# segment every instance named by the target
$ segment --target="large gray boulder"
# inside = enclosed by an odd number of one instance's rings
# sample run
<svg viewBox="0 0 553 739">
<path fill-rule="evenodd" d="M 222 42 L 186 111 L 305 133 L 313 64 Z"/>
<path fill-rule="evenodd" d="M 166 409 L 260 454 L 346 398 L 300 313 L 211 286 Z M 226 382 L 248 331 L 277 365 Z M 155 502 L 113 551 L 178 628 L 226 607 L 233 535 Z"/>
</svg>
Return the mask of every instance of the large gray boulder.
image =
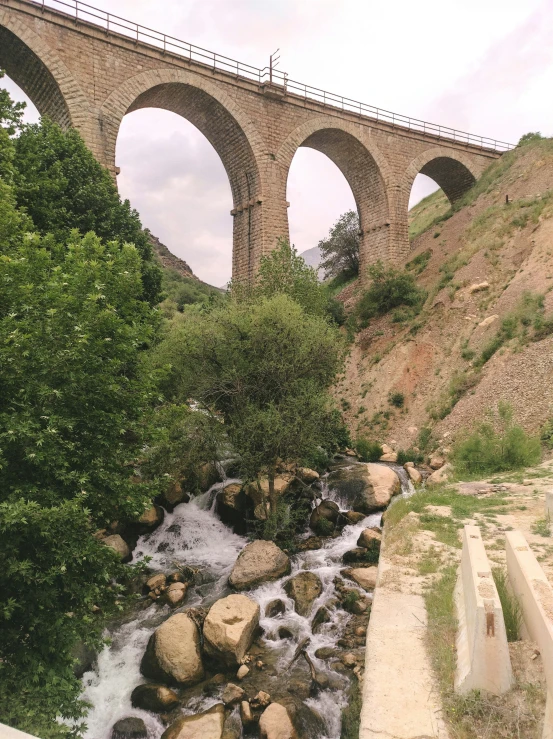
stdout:
<svg viewBox="0 0 553 739">
<path fill-rule="evenodd" d="M 247 545 L 239 555 L 229 578 L 229 584 L 237 590 L 246 590 L 265 582 L 275 580 L 290 573 L 290 559 L 280 548 L 270 541 L 256 540 Z"/>
<path fill-rule="evenodd" d="M 260 608 L 256 602 L 242 594 L 235 594 L 219 600 L 214 603 L 210 609 L 203 626 L 204 648 L 210 654 L 220 659 L 226 664 L 230 666 L 241 664 L 253 640 L 255 631 L 259 624 Z"/>
<path fill-rule="evenodd" d="M 163 734 L 161 739 L 222 739 L 225 713 L 223 704 L 217 704 L 205 712 L 198 714 L 181 718 L 171 725 Z"/>
<path fill-rule="evenodd" d="M 287 710 L 284 706 L 278 703 L 271 703 L 264 711 L 260 718 L 259 724 L 261 739 L 297 739 L 297 735 Z"/>
<path fill-rule="evenodd" d="M 148 678 L 164 682 L 178 683 L 182 685 L 191 685 L 203 679 L 204 673 L 200 648 L 200 634 L 196 624 L 186 613 L 177 613 L 164 622 L 151 636 L 140 666 L 141 673 Z"/>
<path fill-rule="evenodd" d="M 293 577 L 285 583 L 284 589 L 287 594 L 294 602 L 296 611 L 300 616 L 309 617 L 314 601 L 322 594 L 322 584 L 320 578 L 312 572 L 306 571 L 302 571 Z"/>
<path fill-rule="evenodd" d="M 147 711 L 154 712 L 163 712 L 170 711 L 178 705 L 179 699 L 176 693 L 169 688 L 163 685 L 154 683 L 138 685 L 132 692 L 131 697 L 131 703 L 133 707 L 140 708 Z"/>
<path fill-rule="evenodd" d="M 338 492 L 341 497 L 347 499 L 354 511 L 367 515 L 385 508 L 389 505 L 392 497 L 400 492 L 401 488 L 400 480 L 396 472 L 389 466 L 375 463 L 355 464 L 351 469 L 341 469 L 329 474 L 329 486 Z"/>
</svg>

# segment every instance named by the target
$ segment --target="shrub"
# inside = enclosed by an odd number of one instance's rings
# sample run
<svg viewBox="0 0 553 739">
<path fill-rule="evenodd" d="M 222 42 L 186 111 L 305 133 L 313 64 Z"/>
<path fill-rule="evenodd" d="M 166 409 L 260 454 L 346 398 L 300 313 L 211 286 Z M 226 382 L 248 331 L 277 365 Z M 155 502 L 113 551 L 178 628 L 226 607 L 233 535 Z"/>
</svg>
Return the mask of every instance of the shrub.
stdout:
<svg viewBox="0 0 553 739">
<path fill-rule="evenodd" d="M 357 315 L 362 324 L 366 324 L 373 317 L 386 314 L 391 310 L 400 306 L 411 306 L 416 314 L 426 299 L 426 292 L 416 284 L 413 274 L 405 270 L 398 270 L 392 267 L 385 267 L 380 261 L 369 267 L 368 271 L 372 282 L 368 290 L 364 293 L 357 306 Z"/>
<path fill-rule="evenodd" d="M 342 602 L 344 609 L 350 612 L 352 612 L 354 604 L 360 599 L 359 593 L 355 590 L 349 590 L 344 598 Z"/>
<path fill-rule="evenodd" d="M 456 470 L 462 474 L 473 474 L 482 475 L 522 468 L 539 462 L 541 455 L 540 441 L 538 437 L 529 435 L 519 426 L 514 424 L 512 418 L 512 408 L 507 404 L 501 402 L 498 406 L 498 416 L 491 421 L 478 424 L 474 430 L 460 439 L 454 446 L 453 453 L 453 459 Z M 499 432 L 494 428 L 493 421 L 499 428 Z"/>
<path fill-rule="evenodd" d="M 420 429 L 417 441 L 417 445 L 421 452 L 424 452 L 428 451 L 431 445 L 432 437 L 432 430 L 429 426 L 425 426 Z"/>
<path fill-rule="evenodd" d="M 382 446 L 378 443 L 369 441 L 363 438 L 357 439 L 355 447 L 360 460 L 363 462 L 377 462 L 383 454 Z"/>
<path fill-rule="evenodd" d="M 546 422 L 542 428 L 541 433 L 541 440 L 545 446 L 549 449 L 553 449 L 553 418 L 549 418 Z"/>
<path fill-rule="evenodd" d="M 397 464 L 403 465 L 407 462 L 411 462 L 421 464 L 424 460 L 424 455 L 419 451 L 417 451 L 411 447 L 406 450 L 400 449 L 397 453 Z"/>
<path fill-rule="evenodd" d="M 403 408 L 405 401 L 405 397 L 403 393 L 399 392 L 393 392 L 388 395 L 388 400 L 391 405 L 398 408 Z"/>
<path fill-rule="evenodd" d="M 321 517 L 316 522 L 314 529 L 315 533 L 319 536 L 331 536 L 334 531 L 334 524 L 329 520 L 325 518 Z"/>
</svg>

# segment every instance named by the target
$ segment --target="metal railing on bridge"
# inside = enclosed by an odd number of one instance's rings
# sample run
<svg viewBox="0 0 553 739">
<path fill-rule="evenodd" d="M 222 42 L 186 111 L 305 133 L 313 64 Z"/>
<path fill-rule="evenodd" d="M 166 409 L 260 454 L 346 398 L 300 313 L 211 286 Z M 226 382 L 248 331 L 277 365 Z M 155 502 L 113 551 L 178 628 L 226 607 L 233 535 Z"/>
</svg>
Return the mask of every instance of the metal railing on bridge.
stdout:
<svg viewBox="0 0 553 739">
<path fill-rule="evenodd" d="M 33 5 L 57 11 L 80 21 L 89 22 L 105 30 L 108 35 L 112 31 L 136 42 L 147 44 L 164 52 L 180 56 L 185 59 L 234 76 L 256 82 L 260 85 L 269 83 L 281 87 L 283 92 L 336 109 L 372 119 L 382 123 L 465 145 L 491 151 L 504 152 L 514 148 L 512 144 L 442 126 L 388 111 L 290 79 L 286 73 L 270 67 L 258 68 L 202 48 L 99 9 L 78 0 L 24 0 Z"/>
</svg>

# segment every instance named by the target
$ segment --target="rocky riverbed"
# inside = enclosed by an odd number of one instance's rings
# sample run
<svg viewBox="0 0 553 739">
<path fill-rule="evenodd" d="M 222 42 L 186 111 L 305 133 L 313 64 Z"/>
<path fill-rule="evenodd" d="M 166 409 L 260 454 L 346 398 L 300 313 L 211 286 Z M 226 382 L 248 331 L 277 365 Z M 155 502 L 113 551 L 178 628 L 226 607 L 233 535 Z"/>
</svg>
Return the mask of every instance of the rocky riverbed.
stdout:
<svg viewBox="0 0 553 739">
<path fill-rule="evenodd" d="M 393 495 L 410 490 L 408 477 L 402 469 L 341 459 L 320 481 L 314 472 L 306 498 L 311 500 L 309 522 L 292 555 L 266 540 L 249 541 L 220 520 L 222 499 L 227 507 L 242 494 L 240 480 L 227 480 L 214 484 L 208 492 L 174 508 L 153 531 L 138 538 L 133 554 L 134 563 L 148 558 L 149 575 L 144 580 L 143 598 L 137 613 L 110 634 L 111 641 L 83 677 L 83 697 L 92 704 L 86 739 L 237 739 L 243 736 L 300 739 L 339 739 L 342 711 L 347 706 L 352 686 L 363 678 L 364 646 L 379 553 L 381 513 Z"/>
</svg>

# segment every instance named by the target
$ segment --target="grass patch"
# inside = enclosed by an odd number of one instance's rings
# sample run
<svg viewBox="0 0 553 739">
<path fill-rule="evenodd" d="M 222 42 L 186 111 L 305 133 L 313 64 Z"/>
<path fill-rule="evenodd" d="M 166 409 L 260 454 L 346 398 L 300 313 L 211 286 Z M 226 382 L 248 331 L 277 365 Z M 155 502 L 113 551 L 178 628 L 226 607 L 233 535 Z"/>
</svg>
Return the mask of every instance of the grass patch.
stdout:
<svg viewBox="0 0 553 739">
<path fill-rule="evenodd" d="M 437 403 L 429 408 L 430 417 L 436 420 L 440 420 L 449 415 L 455 406 L 464 395 L 477 385 L 480 378 L 479 372 L 474 370 L 467 370 L 454 374 L 447 388 L 440 397 Z"/>
<path fill-rule="evenodd" d="M 506 572 L 502 567 L 494 567 L 492 571 L 493 576 L 503 610 L 507 636 L 507 641 L 512 642 L 520 640 L 520 636 L 522 621 L 522 614 L 520 604 L 517 598 L 512 594 L 508 585 L 508 580 Z"/>
<path fill-rule="evenodd" d="M 545 538 L 551 537 L 552 532 L 551 529 L 551 523 L 549 518 L 543 518 L 535 521 L 531 526 L 531 530 L 533 534 L 541 536 Z"/>
<path fill-rule="evenodd" d="M 411 242 L 426 231 L 451 217 L 452 211 L 450 203 L 442 189 L 439 190 L 424 198 L 409 211 L 409 238 Z"/>
<path fill-rule="evenodd" d="M 441 557 L 439 552 L 432 546 L 421 558 L 418 563 L 418 571 L 420 575 L 434 574 L 440 569 L 441 563 Z"/>
<path fill-rule="evenodd" d="M 376 442 L 372 442 L 364 438 L 358 438 L 355 445 L 355 449 L 361 462 L 377 462 L 383 454 L 382 446 Z"/>
<path fill-rule="evenodd" d="M 376 316 L 383 315 L 396 308 L 403 306 L 411 308 L 413 317 L 421 309 L 426 297 L 426 291 L 417 286 L 413 274 L 405 270 L 399 270 L 392 267 L 387 267 L 380 261 L 368 267 L 368 272 L 371 282 L 369 289 L 364 292 L 357 305 L 356 311 L 361 327 L 367 326 L 369 321 Z"/>
</svg>

